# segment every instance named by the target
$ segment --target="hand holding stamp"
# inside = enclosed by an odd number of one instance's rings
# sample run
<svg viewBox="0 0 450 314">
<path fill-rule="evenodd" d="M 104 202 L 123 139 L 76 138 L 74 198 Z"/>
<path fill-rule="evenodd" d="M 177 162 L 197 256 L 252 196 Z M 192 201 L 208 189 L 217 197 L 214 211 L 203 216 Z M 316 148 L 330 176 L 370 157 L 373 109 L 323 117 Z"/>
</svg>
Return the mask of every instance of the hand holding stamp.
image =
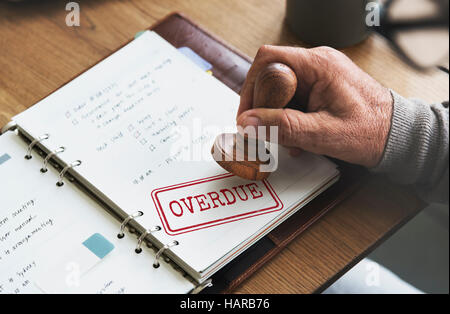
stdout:
<svg viewBox="0 0 450 314">
<path fill-rule="evenodd" d="M 271 172 L 261 172 L 261 166 L 269 162 L 268 160 L 262 161 L 258 153 L 258 147 L 265 147 L 264 141 L 249 138 L 238 133 L 234 134 L 221 134 L 216 138 L 211 151 L 214 158 L 219 165 L 226 170 L 242 178 L 249 180 L 262 180 L 267 178 Z M 256 78 L 253 101 L 254 108 L 270 108 L 279 109 L 285 107 L 294 96 L 297 88 L 297 78 L 293 70 L 281 63 L 272 63 L 262 70 Z M 267 155 L 271 153 L 266 150 Z"/>
</svg>

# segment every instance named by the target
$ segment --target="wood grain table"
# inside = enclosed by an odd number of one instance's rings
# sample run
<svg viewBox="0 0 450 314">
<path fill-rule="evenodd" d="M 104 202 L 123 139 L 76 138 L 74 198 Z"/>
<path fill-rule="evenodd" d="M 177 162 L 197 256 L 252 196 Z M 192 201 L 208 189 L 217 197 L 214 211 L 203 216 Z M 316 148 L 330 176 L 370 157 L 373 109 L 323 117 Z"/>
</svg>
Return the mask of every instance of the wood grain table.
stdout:
<svg viewBox="0 0 450 314">
<path fill-rule="evenodd" d="M 26 109 L 74 76 L 106 56 L 130 39 L 138 31 L 144 29 L 173 11 L 180 11 L 245 54 L 253 57 L 262 44 L 303 45 L 289 30 L 284 23 L 285 5 L 284 0 L 110 0 L 78 1 L 81 8 L 81 26 L 68 28 L 65 23 L 67 1 L 47 0 L 30 0 L 19 3 L 10 3 L 0 0 L 0 125 L 4 125 L 14 115 Z M 366 255 L 422 209 L 425 205 L 412 193 L 410 188 L 394 185 L 385 178 L 373 175 L 356 192 L 301 235 L 269 263 L 236 289 L 235 293 L 305 293 L 320 292 Z M 344 50 L 357 64 L 385 85 L 408 97 L 417 97 L 434 102 L 447 100 L 449 96 L 449 80 L 446 74 L 436 71 L 425 73 L 416 72 L 401 62 L 382 38 L 374 35 L 363 43 Z"/>
</svg>

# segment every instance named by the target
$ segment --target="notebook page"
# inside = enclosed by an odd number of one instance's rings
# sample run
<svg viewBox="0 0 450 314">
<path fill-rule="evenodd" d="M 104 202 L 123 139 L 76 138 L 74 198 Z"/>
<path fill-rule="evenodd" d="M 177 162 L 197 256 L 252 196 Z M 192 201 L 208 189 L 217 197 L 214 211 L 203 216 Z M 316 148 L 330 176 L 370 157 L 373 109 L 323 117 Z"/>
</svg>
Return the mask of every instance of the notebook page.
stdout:
<svg viewBox="0 0 450 314">
<path fill-rule="evenodd" d="M 170 249 L 187 266 L 198 272 L 204 271 L 279 216 L 320 187 L 325 181 L 337 174 L 336 165 L 321 157 L 305 153 L 296 160 L 281 152 L 280 168 L 265 182 L 252 183 L 226 174 L 210 156 L 211 144 L 219 133 L 235 131 L 235 117 L 239 102 L 239 96 L 217 80 L 204 72 L 155 33 L 146 32 L 137 39 L 14 119 L 20 127 L 33 136 L 49 133 L 51 137 L 44 143 L 48 147 L 67 146 L 67 151 L 62 158 L 68 163 L 74 160 L 82 160 L 83 164 L 75 169 L 76 173 L 90 183 L 120 208 L 128 213 L 140 210 L 145 213 L 137 221 L 147 229 L 159 224 L 164 230 L 152 235 L 163 244 L 176 240 L 181 244 Z M 218 206 L 226 202 L 224 195 L 215 203 L 207 196 L 217 196 L 223 188 L 233 192 L 236 201 L 233 206 Z M 302 182 L 296 193 L 284 193 L 292 186 Z M 179 207 L 168 208 L 172 201 L 178 201 Z M 189 197 L 201 196 L 190 203 Z"/>
<path fill-rule="evenodd" d="M 128 234 L 122 239 L 117 238 L 119 223 L 94 202 L 67 182 L 62 190 L 56 186 L 57 174 L 52 168 L 45 175 L 39 171 L 42 165 L 42 158 L 36 155 L 30 160 L 24 160 L 26 148 L 25 142 L 12 132 L 8 132 L 0 137 L 0 293 L 39 293 L 43 292 L 35 283 L 38 277 L 40 286 L 47 287 L 44 292 L 75 293 L 187 293 L 194 286 L 179 273 L 165 263 L 157 270 L 152 267 L 154 253 L 146 248 L 140 255 L 133 253 L 137 238 Z M 93 235 L 100 235 L 114 246 L 111 251 L 100 260 L 84 247 L 81 243 Z M 72 265 L 71 258 L 88 263 L 89 270 L 85 273 L 80 273 L 80 269 Z M 55 278 L 55 271 L 59 266 L 64 272 L 64 278 Z M 57 285 L 58 280 L 65 285 Z M 76 251 L 80 255 L 72 255 Z M 91 260 L 96 263 L 90 265 Z M 50 266 L 51 272 L 47 271 Z"/>
</svg>

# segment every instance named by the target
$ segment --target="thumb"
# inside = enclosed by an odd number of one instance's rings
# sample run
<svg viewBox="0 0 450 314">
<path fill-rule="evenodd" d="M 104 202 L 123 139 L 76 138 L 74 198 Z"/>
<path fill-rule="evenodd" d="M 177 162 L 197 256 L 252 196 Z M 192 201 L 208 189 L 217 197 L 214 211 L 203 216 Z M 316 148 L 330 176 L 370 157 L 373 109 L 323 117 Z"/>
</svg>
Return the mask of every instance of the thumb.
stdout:
<svg viewBox="0 0 450 314">
<path fill-rule="evenodd" d="M 317 151 L 317 141 L 321 127 L 320 119 L 316 113 L 305 113 L 297 110 L 289 109 L 275 109 L 259 108 L 246 111 L 239 116 L 237 120 L 238 127 L 246 128 L 266 126 L 266 139 L 270 139 L 270 126 L 274 126 L 278 127 L 278 143 L 284 146 L 295 147 L 312 152 Z"/>
</svg>

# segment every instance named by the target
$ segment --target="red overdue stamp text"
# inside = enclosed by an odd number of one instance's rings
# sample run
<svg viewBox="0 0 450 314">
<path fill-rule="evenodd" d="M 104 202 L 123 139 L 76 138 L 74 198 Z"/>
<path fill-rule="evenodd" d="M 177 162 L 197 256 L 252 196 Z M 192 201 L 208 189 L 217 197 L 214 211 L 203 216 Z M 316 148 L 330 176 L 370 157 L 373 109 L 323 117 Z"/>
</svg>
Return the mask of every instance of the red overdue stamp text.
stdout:
<svg viewBox="0 0 450 314">
<path fill-rule="evenodd" d="M 170 235 L 175 235 L 211 227 L 281 210 L 283 205 L 280 199 L 267 180 L 256 182 L 245 181 L 231 174 L 226 174 L 156 189 L 152 191 L 151 195 L 166 233 Z"/>
</svg>

